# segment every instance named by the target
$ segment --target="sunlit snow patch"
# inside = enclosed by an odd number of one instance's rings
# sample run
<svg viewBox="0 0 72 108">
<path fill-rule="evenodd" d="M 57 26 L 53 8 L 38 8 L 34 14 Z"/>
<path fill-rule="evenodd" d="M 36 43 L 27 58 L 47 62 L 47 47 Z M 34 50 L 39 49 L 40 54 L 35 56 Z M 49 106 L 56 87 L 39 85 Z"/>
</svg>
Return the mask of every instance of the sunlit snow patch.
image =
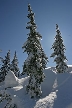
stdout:
<svg viewBox="0 0 72 108">
<path fill-rule="evenodd" d="M 38 102 L 37 100 L 35 107 L 33 108 L 53 108 L 54 102 L 54 101 L 57 97 L 56 93 L 58 91 L 52 92 L 51 92 L 48 97 L 47 95 L 45 98 L 41 99 L 40 98 Z"/>
<path fill-rule="evenodd" d="M 14 91 L 17 91 L 23 88 L 23 86 L 17 86 L 12 88 L 16 90 Z"/>
<path fill-rule="evenodd" d="M 56 78 L 53 85 L 53 89 L 54 89 L 58 86 L 57 82 L 57 78 Z"/>
</svg>

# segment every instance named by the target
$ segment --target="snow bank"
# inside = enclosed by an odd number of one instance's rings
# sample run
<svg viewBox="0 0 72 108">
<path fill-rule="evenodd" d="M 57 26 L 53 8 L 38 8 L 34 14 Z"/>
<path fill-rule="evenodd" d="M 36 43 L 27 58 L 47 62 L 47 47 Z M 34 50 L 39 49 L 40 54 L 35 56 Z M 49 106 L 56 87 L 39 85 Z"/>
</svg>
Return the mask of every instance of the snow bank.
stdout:
<svg viewBox="0 0 72 108">
<path fill-rule="evenodd" d="M 49 95 L 42 99 L 39 99 L 39 101 L 37 101 L 35 107 L 33 108 L 53 108 L 54 104 L 54 100 L 55 101 L 57 97 L 56 93 L 58 92 L 56 90 L 55 92 L 51 92 Z"/>
<path fill-rule="evenodd" d="M 9 71 L 6 76 L 5 79 L 4 83 L 5 81 L 5 87 L 13 87 L 18 85 L 18 79 L 14 74 L 12 71 Z"/>
</svg>

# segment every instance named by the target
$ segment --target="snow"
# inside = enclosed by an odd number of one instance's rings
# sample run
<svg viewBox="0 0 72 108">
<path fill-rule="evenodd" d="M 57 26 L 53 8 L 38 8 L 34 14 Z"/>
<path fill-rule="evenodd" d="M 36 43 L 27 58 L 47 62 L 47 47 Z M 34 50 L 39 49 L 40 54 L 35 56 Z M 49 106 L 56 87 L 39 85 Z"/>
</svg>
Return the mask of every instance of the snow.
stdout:
<svg viewBox="0 0 72 108">
<path fill-rule="evenodd" d="M 51 92 L 48 97 L 47 95 L 45 98 L 41 99 L 38 101 L 37 102 L 34 108 L 53 108 L 55 98 L 56 99 L 57 98 L 56 93 L 57 92 Z"/>
<path fill-rule="evenodd" d="M 42 96 L 40 98 L 36 98 L 32 99 L 30 98 L 29 94 L 26 94 L 25 87 L 25 86 L 28 82 L 29 77 L 24 76 L 24 75 L 18 79 L 11 70 L 10 72 L 9 70 L 8 74 L 7 74 L 4 82 L 0 83 L 0 92 L 3 91 L 4 91 L 9 94 L 11 95 L 12 101 L 11 103 L 16 104 L 18 108 L 72 108 L 72 82 L 71 84 L 72 80 L 72 65 L 68 65 L 68 72 L 70 73 L 56 73 L 55 67 L 49 67 L 44 70 L 45 75 L 45 79 L 43 83 L 41 84 L 42 92 Z M 0 108 L 4 108 L 4 105 L 8 102 L 5 100 L 1 103 L 0 104 Z M 12 88 L 8 88 L 5 90 L 6 87 L 10 87 Z"/>
<path fill-rule="evenodd" d="M 5 84 L 5 87 L 13 87 L 19 84 L 18 83 L 17 81 L 19 79 L 16 77 L 12 71 L 9 71 L 5 78 L 5 82 L 4 80 Z"/>
</svg>

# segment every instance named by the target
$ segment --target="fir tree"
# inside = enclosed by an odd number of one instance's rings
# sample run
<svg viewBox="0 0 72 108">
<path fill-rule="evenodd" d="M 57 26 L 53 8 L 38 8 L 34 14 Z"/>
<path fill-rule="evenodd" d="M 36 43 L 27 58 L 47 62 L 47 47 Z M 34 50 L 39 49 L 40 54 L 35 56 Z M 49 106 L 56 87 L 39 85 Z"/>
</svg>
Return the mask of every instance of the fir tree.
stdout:
<svg viewBox="0 0 72 108">
<path fill-rule="evenodd" d="M 55 42 L 53 44 L 51 49 L 54 49 L 54 51 L 51 55 L 51 57 L 55 57 L 56 56 L 55 60 L 54 58 L 54 62 L 56 62 L 57 66 L 56 64 L 56 69 L 58 73 L 61 73 L 66 72 L 68 67 L 66 63 L 67 60 L 65 55 L 63 54 L 65 53 L 64 50 L 66 50 L 64 44 L 63 43 L 63 39 L 62 39 L 60 31 L 57 24 L 56 25 L 56 31 L 57 33 L 54 39 L 55 39 Z"/>
<path fill-rule="evenodd" d="M 7 74 L 10 68 L 10 49 L 5 57 L 5 59 L 2 59 L 2 66 L 0 70 L 1 72 L 0 73 L 0 77 L 1 75 L 0 80 L 2 77 L 2 82 L 5 78 L 5 77 Z"/>
<path fill-rule="evenodd" d="M 11 63 L 10 69 L 13 71 L 16 77 L 19 77 L 19 71 L 18 64 L 18 60 L 16 54 L 16 50 L 15 52 L 14 57 Z"/>
<path fill-rule="evenodd" d="M 36 31 L 37 26 L 36 26 L 34 18 L 35 15 L 34 14 L 32 11 L 30 4 L 28 4 L 28 11 L 29 13 L 27 17 L 30 19 L 30 22 L 26 23 L 29 25 L 25 28 L 30 30 L 30 33 L 26 35 L 28 35 L 28 36 L 27 40 L 24 44 L 22 48 L 24 49 L 24 52 L 27 52 L 28 56 L 24 63 L 23 67 L 23 71 L 22 74 L 26 73 L 29 77 L 30 75 L 28 85 L 26 85 L 26 89 L 27 93 L 30 93 L 32 99 L 34 96 L 40 96 L 42 92 L 41 89 L 41 82 L 43 82 L 45 76 L 44 75 L 43 71 L 46 67 L 46 66 L 48 59 L 45 54 L 41 46 L 40 39 L 41 41 L 42 37 L 39 33 L 39 32 Z"/>
</svg>

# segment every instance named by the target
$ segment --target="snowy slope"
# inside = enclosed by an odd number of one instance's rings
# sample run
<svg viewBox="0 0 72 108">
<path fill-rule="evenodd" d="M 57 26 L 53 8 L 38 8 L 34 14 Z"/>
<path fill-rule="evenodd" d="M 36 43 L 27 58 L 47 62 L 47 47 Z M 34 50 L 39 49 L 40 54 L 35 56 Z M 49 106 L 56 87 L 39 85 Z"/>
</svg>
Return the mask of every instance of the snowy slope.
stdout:
<svg viewBox="0 0 72 108">
<path fill-rule="evenodd" d="M 72 82 L 71 84 L 72 80 L 72 67 L 70 64 L 69 67 L 68 72 L 70 73 L 66 73 L 56 74 L 55 72 L 55 68 L 53 67 L 46 68 L 44 71 L 46 77 L 44 81 L 41 86 L 42 86 L 42 97 L 39 99 L 30 99 L 30 96 L 27 94 L 26 94 L 25 90 L 25 86 L 27 83 L 29 77 L 23 77 L 25 78 L 21 77 L 19 80 L 13 73 L 14 72 L 9 72 L 9 73 L 6 77 L 5 82 L 0 83 L 0 93 L 2 89 L 3 90 L 7 92 L 7 93 L 11 95 L 12 99 L 12 103 L 16 103 L 18 108 L 72 108 Z M 4 104 L 5 105 L 7 101 L 4 100 L 1 104 L 0 102 L 0 108 L 4 108 Z M 12 88 L 8 88 L 5 90 L 3 89 L 7 87 L 11 87 Z"/>
</svg>

